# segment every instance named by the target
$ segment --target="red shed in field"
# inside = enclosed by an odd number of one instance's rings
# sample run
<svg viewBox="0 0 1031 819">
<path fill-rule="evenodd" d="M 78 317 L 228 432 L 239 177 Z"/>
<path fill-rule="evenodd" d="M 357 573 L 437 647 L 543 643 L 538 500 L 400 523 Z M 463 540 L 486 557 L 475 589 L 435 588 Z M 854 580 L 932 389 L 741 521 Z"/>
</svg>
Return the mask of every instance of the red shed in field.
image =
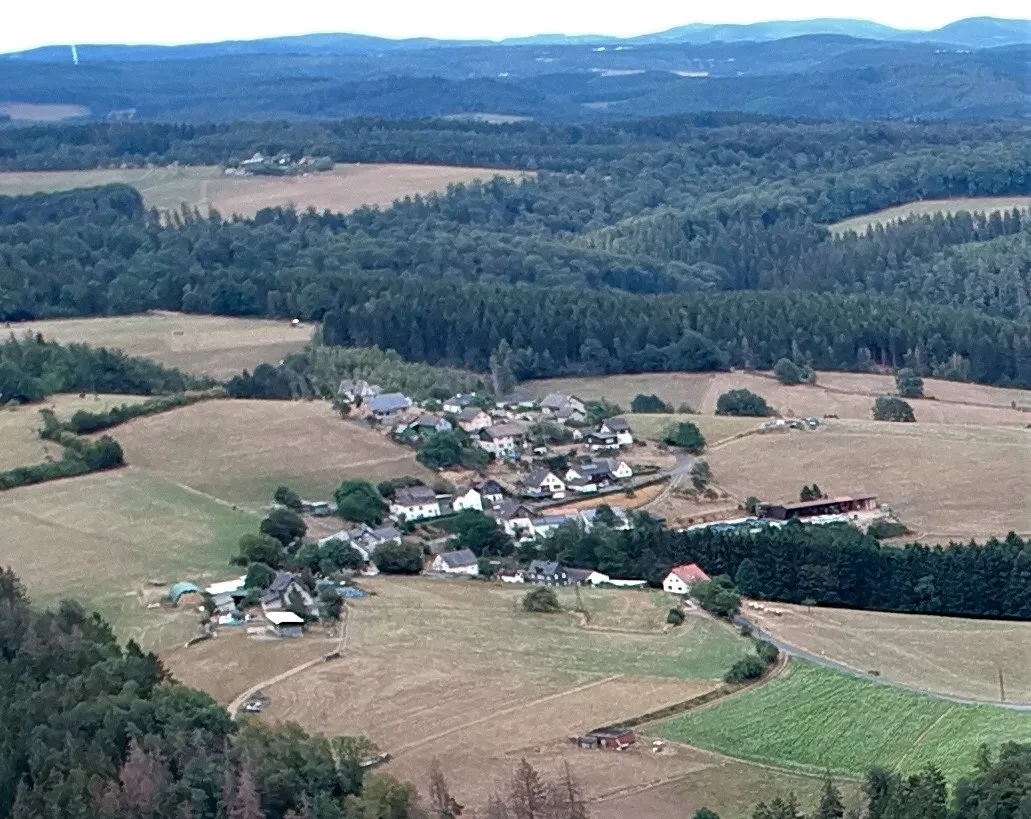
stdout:
<svg viewBox="0 0 1031 819">
<path fill-rule="evenodd" d="M 621 750 L 633 744 L 636 739 L 635 732 L 630 728 L 616 725 L 608 726 L 590 731 L 579 738 L 578 743 L 582 748 L 601 748 Z"/>
</svg>

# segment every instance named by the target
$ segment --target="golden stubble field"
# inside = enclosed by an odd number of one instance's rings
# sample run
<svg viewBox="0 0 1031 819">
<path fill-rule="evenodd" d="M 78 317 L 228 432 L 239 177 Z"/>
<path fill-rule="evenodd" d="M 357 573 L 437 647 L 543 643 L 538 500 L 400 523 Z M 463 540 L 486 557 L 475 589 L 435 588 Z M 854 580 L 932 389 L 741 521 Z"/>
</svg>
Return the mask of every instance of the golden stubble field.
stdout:
<svg viewBox="0 0 1031 819">
<path fill-rule="evenodd" d="M 215 400 L 129 421 L 117 428 L 117 437 L 129 463 L 156 477 L 190 487 L 228 502 L 258 506 L 270 503 L 275 487 L 285 483 L 306 497 L 326 500 L 344 478 L 362 478 L 374 481 L 409 475 L 432 482 L 433 474 L 415 460 L 415 451 L 397 445 L 359 421 L 341 419 L 326 401 Z"/>
<path fill-rule="evenodd" d="M 332 171 L 287 177 L 252 176 L 248 177 L 227 176 L 216 166 L 109 169 L 77 171 L 0 172 L 0 196 L 55 191 L 114 183 L 128 183 L 139 190 L 147 206 L 166 211 L 179 209 L 183 203 L 204 213 L 213 208 L 226 217 L 235 214 L 252 217 L 261 208 L 293 206 L 301 212 L 311 206 L 320 211 L 349 212 L 366 205 L 384 207 L 406 197 L 444 191 L 448 185 L 489 180 L 495 176 L 522 178 L 533 176 L 527 172 L 468 167 L 406 164 L 338 164 Z"/>
<path fill-rule="evenodd" d="M 582 399 L 605 398 L 615 402 L 628 411 L 636 394 L 655 394 L 677 409 L 684 403 L 703 416 L 714 414 L 719 395 L 732 389 L 747 389 L 764 397 L 769 405 L 784 417 L 837 415 L 842 418 L 871 419 L 874 400 L 879 395 L 894 392 L 894 376 L 827 372 L 818 372 L 816 385 L 784 386 L 768 373 L 736 371 L 724 373 L 657 373 L 584 378 L 551 379 L 529 382 L 524 386 L 540 397 L 552 392 L 575 394 Z M 1031 421 L 1031 413 L 1012 408 L 1012 402 L 1031 410 L 1031 392 L 925 378 L 925 399 L 910 399 L 918 422 L 1022 427 Z"/>
<path fill-rule="evenodd" d="M 581 598 L 592 615 L 588 628 L 571 614 L 548 616 L 522 614 L 518 602 L 527 589 L 473 582 L 381 577 L 363 583 L 375 596 L 348 604 L 348 637 L 343 659 L 311 668 L 264 690 L 272 699 L 263 719 L 297 721 L 305 728 L 331 734 L 366 734 L 394 757 L 382 770 L 424 786 L 431 761 L 438 759 L 459 801 L 470 808 L 480 807 L 492 791 L 502 789 L 515 764 L 524 756 L 546 776 L 556 776 L 567 761 L 592 803 L 592 815 L 605 819 L 643 810 L 648 816 L 676 818 L 705 804 L 737 815 L 747 813 L 760 791 L 768 797 L 794 790 L 806 804 L 820 788 L 818 779 L 776 773 L 694 749 L 677 746 L 655 755 L 646 741 L 626 753 L 579 751 L 567 739 L 585 730 L 688 699 L 715 686 L 723 670 L 748 649 L 734 631 L 702 617 L 691 617 L 682 628 L 667 632 L 662 623 L 670 602 L 659 592 L 583 589 Z M 272 656 L 269 646 L 235 636 L 167 654 L 166 661 L 179 678 L 213 691 L 222 702 L 284 669 L 287 659 Z M 314 654 L 292 645 L 288 649 L 299 664 Z M 558 590 L 564 606 L 573 607 L 573 590 Z M 241 659 L 239 654 L 254 649 L 254 659 Z M 232 686 L 227 669 L 239 675 Z"/>
<path fill-rule="evenodd" d="M 773 607 L 783 612 L 780 616 L 745 608 L 748 618 L 777 639 L 864 672 L 878 672 L 881 678 L 910 687 L 979 700 L 999 702 L 1000 696 L 999 676 L 1001 672 L 1007 701 L 1031 702 L 1031 623 L 945 617 L 798 606 L 778 603 Z"/>
<path fill-rule="evenodd" d="M 962 211 L 990 213 L 998 211 L 1012 211 L 1015 207 L 1026 211 L 1031 205 L 1031 197 L 1025 196 L 1006 197 L 960 198 L 953 199 L 917 201 L 844 220 L 829 226 L 832 233 L 839 235 L 848 231 L 854 231 L 862 235 L 871 226 L 884 225 L 914 216 L 932 216 L 939 213 L 950 214 Z"/>
<path fill-rule="evenodd" d="M 123 350 L 126 354 L 145 357 L 194 374 L 223 379 L 264 362 L 277 363 L 286 355 L 300 351 L 311 339 L 313 325 L 302 323 L 295 325 L 287 321 L 196 315 L 159 311 L 144 314 L 96 318 L 44 320 L 6 324 L 4 330 L 19 336 L 25 333 L 41 333 L 46 339 L 66 343 L 80 343 Z"/>
</svg>

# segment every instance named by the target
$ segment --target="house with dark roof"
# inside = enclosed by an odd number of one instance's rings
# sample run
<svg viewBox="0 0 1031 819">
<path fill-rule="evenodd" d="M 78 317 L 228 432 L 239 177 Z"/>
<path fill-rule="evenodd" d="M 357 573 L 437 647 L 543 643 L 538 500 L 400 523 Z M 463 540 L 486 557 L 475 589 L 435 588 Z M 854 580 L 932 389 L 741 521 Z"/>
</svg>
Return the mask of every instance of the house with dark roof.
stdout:
<svg viewBox="0 0 1031 819">
<path fill-rule="evenodd" d="M 430 567 L 433 572 L 449 575 L 476 576 L 478 572 L 478 562 L 476 556 L 469 548 L 441 553 L 435 557 Z"/>
<path fill-rule="evenodd" d="M 458 424 L 460 428 L 469 433 L 474 433 L 488 428 L 493 425 L 493 420 L 489 414 L 481 408 L 473 406 L 469 406 L 458 414 Z"/>
<path fill-rule="evenodd" d="M 399 413 L 412 407 L 412 400 L 401 393 L 384 393 L 368 399 L 365 403 L 372 415 L 378 418 L 392 418 Z"/>
<path fill-rule="evenodd" d="M 563 586 L 568 584 L 568 575 L 566 571 L 558 562 L 538 560 L 533 560 L 523 574 L 526 582 L 542 584 Z"/>
<path fill-rule="evenodd" d="M 299 598 L 306 610 L 313 613 L 317 611 L 314 599 L 310 592 L 299 580 L 298 576 L 291 572 L 279 571 L 269 588 L 264 591 L 260 599 L 262 609 L 266 612 L 278 612 L 288 610 L 291 599 Z"/>
<path fill-rule="evenodd" d="M 411 433 L 421 436 L 426 436 L 441 432 L 451 431 L 453 427 L 450 421 L 442 416 L 430 413 L 424 413 L 405 425 L 402 431 L 404 433 Z"/>
<path fill-rule="evenodd" d="M 550 497 L 558 499 L 564 497 L 566 489 L 565 482 L 548 469 L 538 468 L 532 471 L 519 482 L 525 494 L 539 498 Z"/>
<path fill-rule="evenodd" d="M 431 488 L 423 486 L 397 488 L 394 498 L 391 500 L 389 509 L 391 515 L 400 520 L 408 522 L 438 517 L 441 515 L 440 504 L 434 492 Z"/>
<path fill-rule="evenodd" d="M 511 498 L 504 498 L 500 502 L 493 504 L 485 510 L 486 514 L 497 522 L 509 536 L 516 538 L 533 535 L 532 518 L 532 512 L 528 507 Z"/>
<path fill-rule="evenodd" d="M 525 442 L 527 429 L 524 424 L 516 422 L 508 422 L 494 425 L 480 431 L 478 438 L 474 441 L 475 445 L 499 459 L 510 458 L 517 458 L 520 449 Z"/>
<path fill-rule="evenodd" d="M 563 422 L 567 421 L 582 422 L 586 419 L 586 408 L 583 402 L 571 395 L 549 394 L 541 402 L 540 407 L 543 415 Z"/>
<path fill-rule="evenodd" d="M 497 401 L 497 406 L 509 409 L 530 409 L 536 404 L 536 400 L 533 395 L 524 391 L 517 390 L 503 397 Z"/>
<path fill-rule="evenodd" d="M 442 407 L 443 411 L 450 414 L 457 415 L 467 408 L 471 406 L 476 399 L 475 392 L 468 394 L 458 394 L 444 401 Z"/>
<path fill-rule="evenodd" d="M 497 481 L 493 479 L 487 479 L 481 483 L 476 487 L 480 493 L 485 503 L 491 505 L 504 501 L 505 491 L 502 485 Z"/>
</svg>

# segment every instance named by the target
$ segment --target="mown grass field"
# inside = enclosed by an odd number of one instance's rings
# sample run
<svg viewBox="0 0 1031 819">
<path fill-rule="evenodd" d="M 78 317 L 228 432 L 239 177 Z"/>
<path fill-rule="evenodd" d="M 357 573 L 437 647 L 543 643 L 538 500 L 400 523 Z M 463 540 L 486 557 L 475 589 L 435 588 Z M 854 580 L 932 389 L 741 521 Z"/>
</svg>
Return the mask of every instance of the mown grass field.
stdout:
<svg viewBox="0 0 1031 819">
<path fill-rule="evenodd" d="M 266 689 L 272 700 L 266 717 L 299 721 L 305 727 L 331 733 L 365 733 L 395 756 L 385 772 L 421 781 L 432 758 L 438 757 L 462 804 L 478 807 L 510 775 L 514 761 L 524 754 L 550 776 L 567 760 L 591 798 L 622 799 L 627 790 L 639 792 L 719 766 L 720 762 L 701 752 L 656 756 L 644 747 L 627 754 L 592 754 L 577 750 L 567 739 L 579 732 L 688 699 L 713 688 L 731 663 L 752 649 L 733 629 L 693 616 L 680 629 L 668 630 L 663 621 L 670 602 L 662 593 L 606 589 L 581 589 L 581 600 L 591 615 L 589 627 L 570 610 L 577 604 L 574 590 L 558 590 L 566 614 L 533 615 L 522 612 L 519 602 L 528 588 L 468 581 L 378 577 L 364 584 L 376 595 L 348 605 L 348 647 L 343 661 L 316 666 L 302 675 Z M 694 790 L 699 803 L 712 794 L 710 778 L 703 791 Z"/>
<path fill-rule="evenodd" d="M 146 357 L 191 373 L 223 379 L 264 362 L 278 363 L 287 354 L 299 351 L 311 338 L 313 326 L 306 324 L 294 325 L 286 321 L 193 315 L 157 311 L 141 315 L 36 321 L 10 324 L 6 329 L 18 335 L 26 332 L 42 334 L 45 338 L 63 343 L 83 343 L 123 350 L 126 354 Z"/>
<path fill-rule="evenodd" d="M 276 486 L 284 483 L 311 499 L 327 499 L 344 478 L 362 478 L 374 481 L 409 475 L 432 482 L 433 474 L 416 461 L 414 450 L 397 445 L 358 421 L 342 420 L 325 401 L 298 402 L 248 400 L 209 401 L 134 420 L 119 426 L 116 433 L 130 463 L 153 475 L 191 487 L 229 502 L 257 507 L 270 503 Z"/>
<path fill-rule="evenodd" d="M 146 608 L 168 592 L 168 587 L 177 580 L 203 581 L 232 575 L 228 560 L 235 553 L 240 535 L 257 530 L 257 517 L 130 468 L 0 492 L 0 563 L 11 566 L 24 582 L 30 597 L 40 604 L 50 604 L 68 596 L 102 612 L 117 627 L 121 638 L 136 637 L 152 647 L 166 644 L 164 630 L 170 630 L 176 643 L 187 626 L 190 633 L 197 632 L 196 616 L 187 618 L 186 624 L 176 613 Z"/>
<path fill-rule="evenodd" d="M 532 175 L 524 172 L 469 167 L 402 164 L 339 164 L 332 171 L 287 177 L 254 176 L 246 177 L 226 176 L 219 166 L 106 169 L 75 171 L 23 171 L 0 173 L 0 196 L 54 191 L 114 183 L 130 184 L 140 191 L 147 207 L 165 211 L 178 209 L 184 204 L 205 214 L 212 208 L 224 215 L 252 216 L 261 208 L 293 206 L 300 211 L 313 207 L 320 211 L 350 212 L 364 205 L 387 206 L 404 197 L 444 190 L 451 184 L 490 179 L 498 175 L 519 178 Z"/>
<path fill-rule="evenodd" d="M 40 463 L 48 457 L 58 460 L 62 457 L 62 448 L 56 443 L 38 438 L 38 429 L 40 425 L 39 409 L 50 408 L 61 418 L 68 417 L 76 411 L 82 409 L 94 412 L 102 412 L 115 406 L 143 401 L 146 397 L 125 395 L 87 395 L 81 398 L 77 395 L 53 395 L 41 404 L 0 407 L 0 471 Z"/>
<path fill-rule="evenodd" d="M 1023 196 L 1009 197 L 961 198 L 952 199 L 918 201 L 847 219 L 829 226 L 830 230 L 837 235 L 851 230 L 863 235 L 870 226 L 884 225 L 913 216 L 935 215 L 939 213 L 948 214 L 962 211 L 991 213 L 997 211 L 1013 210 L 1015 208 L 1026 209 L 1031 207 L 1031 197 Z"/>
<path fill-rule="evenodd" d="M 777 604 L 780 616 L 748 609 L 746 614 L 766 632 L 783 641 L 865 672 L 876 671 L 883 678 L 900 684 L 942 693 L 994 702 L 1000 699 L 999 674 L 1003 675 L 1006 698 L 1011 701 L 1031 702 L 1031 623 L 850 610 Z"/>
<path fill-rule="evenodd" d="M 919 770 L 929 764 L 937 765 L 950 781 L 971 771 L 981 744 L 996 747 L 1005 742 L 1031 742 L 1031 715 L 990 706 L 960 705 L 882 685 L 803 662 L 793 661 L 786 676 L 713 706 L 672 720 L 659 727 L 658 735 L 754 762 L 862 778 L 873 765 L 906 772 Z"/>
</svg>

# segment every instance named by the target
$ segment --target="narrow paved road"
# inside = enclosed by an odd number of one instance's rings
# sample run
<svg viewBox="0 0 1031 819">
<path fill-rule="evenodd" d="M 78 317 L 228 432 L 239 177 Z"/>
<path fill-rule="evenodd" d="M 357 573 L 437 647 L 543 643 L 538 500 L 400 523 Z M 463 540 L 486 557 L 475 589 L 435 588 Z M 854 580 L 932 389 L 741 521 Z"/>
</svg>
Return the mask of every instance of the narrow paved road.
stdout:
<svg viewBox="0 0 1031 819">
<path fill-rule="evenodd" d="M 874 683 L 930 697 L 955 704 L 966 705 L 992 706 L 1009 710 L 1023 712 L 1031 712 L 1031 703 L 1015 701 L 998 702 L 968 698 L 925 689 L 888 680 L 882 677 L 874 676 L 839 662 L 811 652 L 778 639 L 769 634 L 741 615 L 735 615 L 734 623 L 739 626 L 747 625 L 751 630 L 753 635 L 774 645 L 785 654 Z"/>
</svg>

